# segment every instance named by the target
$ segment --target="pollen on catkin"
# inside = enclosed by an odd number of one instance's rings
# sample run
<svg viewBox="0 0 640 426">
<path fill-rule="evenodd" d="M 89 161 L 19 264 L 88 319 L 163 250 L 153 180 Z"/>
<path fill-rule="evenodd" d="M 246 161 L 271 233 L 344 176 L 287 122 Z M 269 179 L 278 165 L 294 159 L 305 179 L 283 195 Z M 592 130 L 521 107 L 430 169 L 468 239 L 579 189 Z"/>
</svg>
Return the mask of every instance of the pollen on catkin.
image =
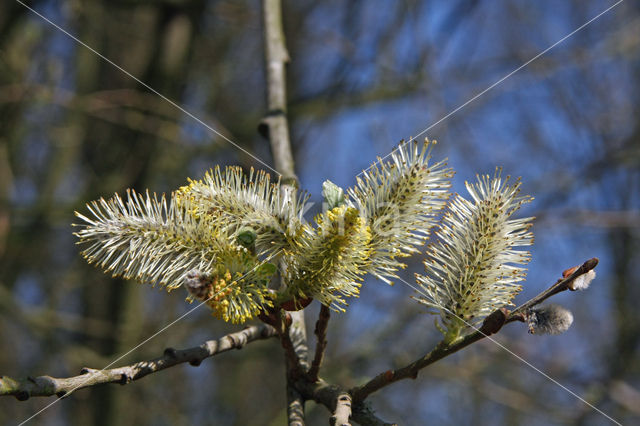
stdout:
<svg viewBox="0 0 640 426">
<path fill-rule="evenodd" d="M 397 149 L 392 152 L 390 161 L 379 161 L 364 172 L 362 178 L 358 178 L 356 186 L 348 190 L 347 205 L 359 210 L 371 232 L 371 261 L 366 271 L 391 285 L 397 271 L 407 266 L 398 259 L 421 252 L 417 247 L 423 245 L 449 195 L 450 179 L 454 173 L 443 161 L 430 164 L 432 148 L 436 141 L 425 140 L 423 144 L 414 140 L 407 142 L 403 141 Z"/>
<path fill-rule="evenodd" d="M 199 180 L 189 180 L 189 184 L 179 189 L 176 194 L 177 201 L 190 200 L 193 209 L 192 213 L 198 217 L 204 215 L 209 216 L 232 234 L 245 227 L 251 227 L 256 233 L 255 245 L 258 252 L 269 253 L 288 248 L 295 244 L 295 240 L 305 227 L 302 218 L 308 196 L 283 190 L 278 181 L 272 182 L 269 174 L 263 171 L 256 172 L 252 167 L 248 175 L 238 166 L 229 166 L 222 169 L 217 166 Z"/>
<path fill-rule="evenodd" d="M 174 195 L 168 202 L 165 196 L 160 197 L 128 191 L 126 201 L 117 195 L 108 200 L 101 199 L 88 204 L 89 215 L 76 214 L 83 222 L 76 225 L 81 229 L 74 234 L 80 239 L 79 243 L 85 247 L 82 253 L 89 263 L 94 263 L 113 275 L 142 282 L 164 286 L 169 290 L 185 285 L 194 299 L 211 301 L 210 305 L 216 314 L 226 321 L 242 322 L 258 313 L 263 307 L 271 306 L 268 283 L 275 270 L 246 248 L 240 245 L 211 214 L 195 214 L 194 200 L 189 197 L 183 197 L 177 202 Z"/>
<path fill-rule="evenodd" d="M 318 215 L 315 219 L 317 227 L 314 231 L 307 233 L 287 265 L 289 286 L 288 295 L 302 298 L 311 297 L 326 305 L 338 310 L 343 310 L 342 306 L 346 305 L 345 297 L 358 296 L 362 278 L 366 271 L 369 261 L 370 252 L 369 245 L 371 234 L 364 220 L 356 209 L 343 205 Z"/>
<path fill-rule="evenodd" d="M 503 179 L 497 171 L 493 178 L 487 175 L 478 177 L 476 184 L 465 184 L 472 200 L 466 199 L 458 195 L 451 201 L 436 232 L 437 240 L 428 247 L 424 263 L 426 274 L 416 276 L 420 289 L 420 295 L 416 299 L 430 308 L 431 312 L 438 313 L 448 335 L 455 339 L 461 329 L 478 324 L 485 317 L 497 309 L 510 304 L 513 298 L 522 289 L 518 283 L 524 279 L 526 272 L 524 266 L 529 260 L 530 254 L 517 248 L 532 244 L 534 235 L 529 231 L 532 218 L 509 219 L 523 205 L 533 198 L 519 195 L 520 181 L 509 184 L 509 178 Z"/>
</svg>

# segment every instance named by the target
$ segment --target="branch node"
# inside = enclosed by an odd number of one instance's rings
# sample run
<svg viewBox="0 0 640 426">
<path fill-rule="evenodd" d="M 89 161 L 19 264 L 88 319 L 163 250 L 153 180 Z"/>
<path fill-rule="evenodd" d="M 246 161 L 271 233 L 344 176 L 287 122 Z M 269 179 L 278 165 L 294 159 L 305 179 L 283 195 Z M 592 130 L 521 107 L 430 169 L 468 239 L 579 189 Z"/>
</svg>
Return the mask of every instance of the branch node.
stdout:
<svg viewBox="0 0 640 426">
<path fill-rule="evenodd" d="M 529 311 L 525 312 L 520 312 L 512 314 L 509 316 L 509 320 L 523 322 L 527 322 L 528 320 L 529 315 Z"/>
<path fill-rule="evenodd" d="M 271 337 L 273 332 L 273 328 L 271 327 L 263 327 L 263 328 L 261 331 L 260 336 L 264 338 L 269 337 Z"/>
<path fill-rule="evenodd" d="M 497 333 L 502 327 L 505 323 L 509 315 L 509 311 L 505 308 L 500 308 L 495 311 L 485 318 L 481 327 L 479 331 L 487 336 Z"/>
<path fill-rule="evenodd" d="M 26 391 L 20 391 L 15 394 L 16 399 L 20 401 L 25 401 L 29 399 L 30 397 L 29 393 Z"/>
<path fill-rule="evenodd" d="M 63 390 L 58 392 L 57 391 L 56 396 L 61 399 L 62 398 L 64 398 L 67 394 L 67 392 Z"/>
<path fill-rule="evenodd" d="M 230 335 L 228 336 L 231 342 L 232 347 L 233 347 L 238 350 L 242 349 L 243 348 L 246 341 L 242 336 L 234 336 Z"/>
<path fill-rule="evenodd" d="M 201 359 L 192 359 L 194 360 L 190 360 L 189 363 L 190 365 L 196 367 L 200 365 L 202 361 Z"/>
</svg>

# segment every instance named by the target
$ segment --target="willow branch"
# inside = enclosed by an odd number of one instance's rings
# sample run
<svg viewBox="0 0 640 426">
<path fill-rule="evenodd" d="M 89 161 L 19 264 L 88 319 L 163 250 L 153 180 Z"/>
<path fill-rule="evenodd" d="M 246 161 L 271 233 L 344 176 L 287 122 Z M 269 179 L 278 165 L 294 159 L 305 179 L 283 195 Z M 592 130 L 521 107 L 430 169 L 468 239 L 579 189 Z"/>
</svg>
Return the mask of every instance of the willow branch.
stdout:
<svg viewBox="0 0 640 426">
<path fill-rule="evenodd" d="M 287 402 L 288 400 L 287 412 L 288 424 L 292 426 L 304 426 L 305 422 L 304 409 L 304 404 L 305 400 L 303 397 L 293 385 L 290 381 L 287 384 Z"/>
<path fill-rule="evenodd" d="M 237 332 L 229 334 L 217 340 L 208 341 L 199 346 L 180 350 L 169 348 L 165 349 L 163 356 L 147 361 L 142 361 L 131 365 L 105 370 L 86 368 L 81 369 L 81 375 L 67 378 L 57 378 L 49 376 L 29 377 L 17 380 L 7 376 L 0 376 L 0 396 L 14 395 L 18 400 L 25 400 L 33 396 L 53 396 L 64 397 L 79 389 L 107 383 L 118 383 L 123 385 L 157 372 L 184 363 L 188 363 L 196 367 L 205 359 L 232 349 L 240 349 L 248 343 L 258 340 L 270 338 L 276 336 L 276 330 L 268 325 L 262 324 L 255 326 L 251 326 Z"/>
<path fill-rule="evenodd" d="M 289 61 L 289 56 L 285 44 L 285 38 L 282 23 L 281 0 L 263 0 L 264 37 L 265 43 L 265 60 L 267 91 L 267 104 L 268 110 L 259 127 L 260 131 L 270 142 L 276 170 L 283 175 L 283 181 L 287 184 L 297 185 L 294 163 L 290 142 L 289 131 L 286 113 L 286 65 Z"/>
<path fill-rule="evenodd" d="M 550 297 L 554 295 L 569 289 L 569 284 L 582 275 L 594 269 L 597 265 L 599 261 L 598 258 L 593 258 L 586 261 L 571 274 L 565 278 L 559 280 L 553 285 L 543 292 L 521 305 L 512 312 L 507 319 L 507 322 L 518 320 L 521 320 L 520 316 L 533 307 L 541 303 Z"/>
<path fill-rule="evenodd" d="M 299 336 L 296 336 L 296 330 L 292 330 L 292 318 L 291 313 L 283 310 L 279 310 L 280 320 L 278 332 L 283 349 L 284 349 L 287 366 L 287 374 L 289 377 L 289 381 L 294 381 L 303 376 L 306 366 L 306 351 L 304 354 L 304 362 L 301 356 L 300 349 L 295 346 L 300 340 Z"/>
<path fill-rule="evenodd" d="M 355 387 L 350 390 L 354 404 L 359 404 L 370 395 L 384 387 L 403 379 L 416 378 L 422 369 L 490 335 L 498 332 L 504 324 L 514 321 L 525 321 L 524 316 L 528 310 L 552 296 L 569 288 L 568 286 L 573 280 L 595 268 L 598 262 L 597 257 L 587 261 L 569 276 L 558 281 L 543 292 L 518 307 L 511 313 L 504 308 L 496 310 L 485 319 L 481 327 L 452 342 L 448 343 L 444 340 L 437 344 L 433 350 L 417 360 L 406 366 L 395 370 L 388 370 L 379 374 L 363 385 Z"/>
<path fill-rule="evenodd" d="M 282 13 L 281 0 L 262 0 L 263 12 L 266 80 L 267 86 L 267 113 L 259 127 L 259 131 L 270 141 L 271 149 L 276 169 L 281 175 L 282 188 L 293 196 L 298 185 L 291 146 L 286 111 L 286 65 L 289 60 L 282 22 Z M 303 311 L 291 312 L 292 324 L 290 328 L 291 341 L 298 357 L 299 364 L 288 366 L 297 369 L 299 365 L 307 369 L 307 354 L 306 331 Z M 293 398 L 288 398 L 288 412 L 297 414 L 289 417 L 289 424 L 304 425 L 303 401 Z M 288 377 L 288 387 L 292 380 Z M 288 392 L 288 397 L 294 394 Z M 297 405 L 301 405 L 299 411 Z"/>
<path fill-rule="evenodd" d="M 308 374 L 311 381 L 316 381 L 318 378 L 318 373 L 323 360 L 327 344 L 327 340 L 326 337 L 328 324 L 330 317 L 330 310 L 328 306 L 322 305 L 321 306 L 318 320 L 317 320 L 314 332 L 317 338 L 317 340 L 314 357 Z"/>
</svg>

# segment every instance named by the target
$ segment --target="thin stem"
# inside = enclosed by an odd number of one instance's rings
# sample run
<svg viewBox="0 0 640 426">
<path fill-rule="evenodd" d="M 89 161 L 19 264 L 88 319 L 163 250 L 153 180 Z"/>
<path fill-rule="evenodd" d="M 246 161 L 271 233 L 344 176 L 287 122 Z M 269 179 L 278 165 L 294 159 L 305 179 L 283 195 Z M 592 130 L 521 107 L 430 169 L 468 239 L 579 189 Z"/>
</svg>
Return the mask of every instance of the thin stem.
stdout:
<svg viewBox="0 0 640 426">
<path fill-rule="evenodd" d="M 285 352 L 285 356 L 287 367 L 287 371 L 288 381 L 296 380 L 303 375 L 303 371 L 304 371 L 299 354 L 295 347 L 294 338 L 294 334 L 292 330 L 292 319 L 290 313 L 280 309 L 280 323 L 278 331 L 282 346 Z"/>
<path fill-rule="evenodd" d="M 373 393 L 390 384 L 400 380 L 409 378 L 416 379 L 420 370 L 449 355 L 485 337 L 483 334 L 478 331 L 461 338 L 448 345 L 443 340 L 429 353 L 408 365 L 396 370 L 388 370 L 379 374 L 365 384 L 351 389 L 350 392 L 353 398 L 354 404 L 359 404 L 366 398 Z"/>
<path fill-rule="evenodd" d="M 517 308 L 512 312 L 507 320 L 509 322 L 520 319 L 518 317 L 533 307 L 541 303 L 552 296 L 568 289 L 570 283 L 580 276 L 594 269 L 597 265 L 599 261 L 598 258 L 591 258 L 583 263 L 579 268 L 566 278 L 559 280 L 545 291 L 534 297 Z"/>
<path fill-rule="evenodd" d="M 308 374 L 311 381 L 315 381 L 318 379 L 318 375 L 323 359 L 327 344 L 327 340 L 326 337 L 328 324 L 330 317 L 330 311 L 329 307 L 325 305 L 321 305 L 319 316 L 315 328 L 315 333 L 317 340 L 314 357 Z"/>
<path fill-rule="evenodd" d="M 432 351 L 408 365 L 396 370 L 388 370 L 379 374 L 363 385 L 352 388 L 350 392 L 353 398 L 354 405 L 358 405 L 371 394 L 392 383 L 409 378 L 415 379 L 421 370 L 437 361 L 458 351 L 463 348 L 499 331 L 505 323 L 516 321 L 524 321 L 524 316 L 529 309 L 556 294 L 569 288 L 568 284 L 578 277 L 594 269 L 598 262 L 598 258 L 593 258 L 583 263 L 571 276 L 558 281 L 546 290 L 523 304 L 510 313 L 504 308 L 496 310 L 485 319 L 481 327 L 468 334 L 449 343 L 444 340 L 438 343 Z"/>
<path fill-rule="evenodd" d="M 64 397 L 79 389 L 107 383 L 113 383 L 126 384 L 146 376 L 182 363 L 188 363 L 196 367 L 205 359 L 232 349 L 239 349 L 248 343 L 258 340 L 270 338 L 276 336 L 276 330 L 269 325 L 263 324 L 257 326 L 251 326 L 237 332 L 229 334 L 217 340 L 208 341 L 199 346 L 180 350 L 169 348 L 165 349 L 163 356 L 151 360 L 138 362 L 127 366 L 104 370 L 83 368 L 79 376 L 64 378 L 56 378 L 49 376 L 29 377 L 25 379 L 16 380 L 6 376 L 0 376 L 0 396 L 12 395 L 21 401 L 33 396 L 53 396 Z"/>
</svg>

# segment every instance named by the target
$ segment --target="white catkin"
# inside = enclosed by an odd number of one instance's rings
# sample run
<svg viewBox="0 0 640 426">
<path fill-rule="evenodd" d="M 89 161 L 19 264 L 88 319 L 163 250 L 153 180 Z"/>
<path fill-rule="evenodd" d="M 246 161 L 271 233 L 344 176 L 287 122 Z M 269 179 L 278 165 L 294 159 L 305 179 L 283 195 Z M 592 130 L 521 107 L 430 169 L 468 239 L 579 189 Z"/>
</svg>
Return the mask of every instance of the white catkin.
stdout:
<svg viewBox="0 0 640 426">
<path fill-rule="evenodd" d="M 493 178 L 487 175 L 479 176 L 476 184 L 466 184 L 472 200 L 467 200 L 460 196 L 455 196 L 444 215 L 437 233 L 438 240 L 427 249 L 425 264 L 426 275 L 417 275 L 417 282 L 423 288 L 422 294 L 417 300 L 440 314 L 443 324 L 452 332 L 467 324 L 478 323 L 496 309 L 509 305 L 521 288 L 519 284 L 525 277 L 526 269 L 520 266 L 528 262 L 530 254 L 518 248 L 532 244 L 534 235 L 529 231 L 532 218 L 510 219 L 523 203 L 530 202 L 531 197 L 519 195 L 520 181 L 509 185 L 508 178 L 502 179 L 497 172 Z"/>
<path fill-rule="evenodd" d="M 424 144 L 414 141 L 399 146 L 391 155 L 391 161 L 376 163 L 358 179 L 356 186 L 348 190 L 347 205 L 359 210 L 372 234 L 371 247 L 371 262 L 366 271 L 391 285 L 391 278 L 397 277 L 397 271 L 407 266 L 398 259 L 421 252 L 417 247 L 424 244 L 449 196 L 450 180 L 454 172 L 442 161 L 430 164 L 432 148 L 436 141 L 425 140 Z"/>
</svg>

